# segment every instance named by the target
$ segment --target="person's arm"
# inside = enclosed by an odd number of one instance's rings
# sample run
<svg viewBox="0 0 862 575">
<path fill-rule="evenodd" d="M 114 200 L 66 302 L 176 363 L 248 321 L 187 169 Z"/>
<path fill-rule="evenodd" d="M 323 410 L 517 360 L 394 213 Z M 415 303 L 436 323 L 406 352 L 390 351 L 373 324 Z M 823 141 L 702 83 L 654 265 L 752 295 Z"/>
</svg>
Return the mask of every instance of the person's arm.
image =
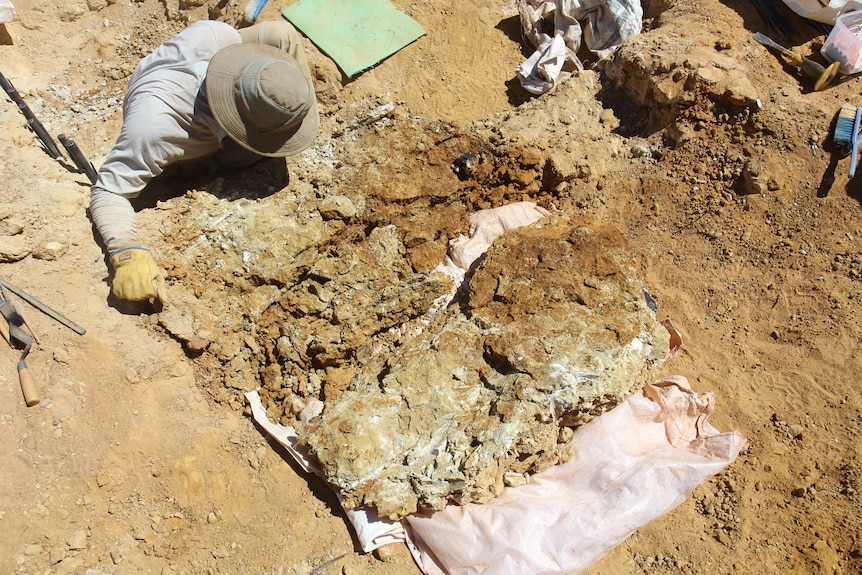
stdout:
<svg viewBox="0 0 862 575">
<path fill-rule="evenodd" d="M 107 252 L 111 253 L 122 248 L 140 245 L 138 238 L 136 226 L 135 213 L 130 201 L 126 197 L 103 189 L 96 185 L 91 188 L 89 209 L 92 220 L 102 239 Z"/>
<path fill-rule="evenodd" d="M 138 244 L 134 212 L 128 200 L 138 196 L 148 183 L 170 164 L 183 156 L 183 149 L 177 144 L 185 135 L 187 128 L 183 127 L 169 106 L 156 96 L 144 96 L 125 106 L 121 132 L 111 152 L 99 170 L 96 183 L 91 188 L 90 209 L 93 220 L 104 242 L 108 252 Z"/>
<path fill-rule="evenodd" d="M 113 271 L 112 292 L 116 297 L 130 301 L 155 300 L 165 301 L 164 273 L 154 260 L 151 253 L 141 245 L 137 233 L 135 213 L 129 199 L 137 197 L 150 180 L 161 173 L 165 167 L 182 154 L 182 150 L 177 146 L 175 134 L 180 130 L 168 107 L 158 97 L 139 98 L 139 100 L 125 109 L 123 126 L 117 142 L 99 171 L 96 183 L 92 186 L 90 196 L 90 216 L 105 245 Z"/>
<path fill-rule="evenodd" d="M 91 218 L 103 239 L 108 253 L 113 275 L 111 290 L 115 297 L 128 301 L 159 300 L 163 303 L 167 303 L 165 284 L 165 273 L 155 261 L 150 251 L 140 245 L 137 235 L 134 210 L 128 198 L 105 190 L 96 185 L 91 189 L 90 204 Z"/>
<path fill-rule="evenodd" d="M 99 172 L 90 194 L 90 215 L 106 247 L 114 273 L 111 290 L 118 298 L 130 300 L 159 299 L 164 300 L 164 274 L 148 251 L 140 243 L 135 222 L 135 213 L 129 199 L 137 197 L 151 180 L 177 161 L 201 158 L 219 150 L 219 137 L 204 119 L 198 118 L 196 105 L 209 60 L 220 49 L 240 41 L 239 33 L 227 24 L 213 21 L 200 21 L 190 25 L 163 44 L 140 62 L 130 80 L 123 106 L 123 123 L 118 140 Z"/>
</svg>

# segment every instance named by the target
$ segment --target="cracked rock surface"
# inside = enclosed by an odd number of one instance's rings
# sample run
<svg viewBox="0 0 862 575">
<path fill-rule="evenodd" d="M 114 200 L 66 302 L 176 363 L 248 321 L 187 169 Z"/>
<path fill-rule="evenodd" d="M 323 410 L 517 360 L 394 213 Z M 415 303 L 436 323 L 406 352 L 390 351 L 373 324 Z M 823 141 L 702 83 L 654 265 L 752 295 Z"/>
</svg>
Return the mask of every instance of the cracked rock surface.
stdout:
<svg viewBox="0 0 862 575">
<path fill-rule="evenodd" d="M 641 281 L 635 277 L 622 236 L 615 230 L 555 216 L 548 222 L 510 232 L 497 241 L 471 279 L 466 297 L 442 310 L 420 334 L 354 368 L 357 372 L 338 399 L 326 399 L 323 415 L 300 429 L 300 436 L 322 463 L 328 480 L 340 489 L 348 506 L 375 506 L 380 514 L 394 519 L 419 510 L 441 509 L 448 503 L 485 502 L 497 495 L 505 485 L 526 481 L 527 477 L 569 457 L 561 443 L 563 426 L 577 426 L 615 405 L 645 383 L 645 371 L 659 364 L 668 351 L 669 335 L 648 306 Z"/>
</svg>

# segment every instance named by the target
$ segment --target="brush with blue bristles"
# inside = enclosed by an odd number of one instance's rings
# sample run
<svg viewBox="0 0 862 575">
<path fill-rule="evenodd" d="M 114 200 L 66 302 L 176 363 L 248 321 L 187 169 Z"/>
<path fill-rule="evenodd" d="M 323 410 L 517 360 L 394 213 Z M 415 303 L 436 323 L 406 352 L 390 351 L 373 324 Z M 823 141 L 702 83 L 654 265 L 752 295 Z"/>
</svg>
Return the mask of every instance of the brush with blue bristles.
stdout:
<svg viewBox="0 0 862 575">
<path fill-rule="evenodd" d="M 859 146 L 859 138 L 860 124 L 862 124 L 862 109 L 846 102 L 839 111 L 833 134 L 833 140 L 836 150 L 843 155 L 851 155 L 851 160 L 849 172 L 849 177 L 854 178 L 857 165 Z"/>
<path fill-rule="evenodd" d="M 268 0 L 249 0 L 244 10 L 244 17 L 247 22 L 254 23 L 258 18 L 267 1 Z"/>
</svg>

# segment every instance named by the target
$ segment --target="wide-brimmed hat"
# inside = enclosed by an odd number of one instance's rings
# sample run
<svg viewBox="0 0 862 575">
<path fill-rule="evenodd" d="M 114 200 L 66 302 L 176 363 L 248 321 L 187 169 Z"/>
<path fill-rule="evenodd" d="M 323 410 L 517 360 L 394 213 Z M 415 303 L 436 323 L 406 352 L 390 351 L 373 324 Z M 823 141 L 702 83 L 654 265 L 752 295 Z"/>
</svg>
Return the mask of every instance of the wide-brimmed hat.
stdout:
<svg viewBox="0 0 862 575">
<path fill-rule="evenodd" d="M 314 88 L 311 81 L 294 58 L 280 49 L 268 45 L 238 43 L 217 51 L 209 63 L 206 76 L 206 91 L 212 113 L 221 128 L 234 140 L 248 150 L 264 156 L 280 157 L 298 154 L 312 143 L 319 129 L 319 119 Z"/>
</svg>

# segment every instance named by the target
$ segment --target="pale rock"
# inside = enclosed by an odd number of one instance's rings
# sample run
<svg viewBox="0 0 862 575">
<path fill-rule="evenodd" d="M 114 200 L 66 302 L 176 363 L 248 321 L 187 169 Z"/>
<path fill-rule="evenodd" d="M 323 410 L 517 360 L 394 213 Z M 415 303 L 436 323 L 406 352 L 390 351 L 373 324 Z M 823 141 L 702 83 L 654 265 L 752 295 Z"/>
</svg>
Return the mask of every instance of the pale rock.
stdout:
<svg viewBox="0 0 862 575">
<path fill-rule="evenodd" d="M 554 188 L 565 182 L 567 182 L 577 179 L 583 179 L 585 175 L 585 171 L 573 154 L 554 149 L 548 155 L 544 168 L 544 174 L 543 178 L 547 181 L 548 186 Z"/>
<path fill-rule="evenodd" d="M 687 126 L 678 122 L 674 122 L 665 130 L 664 135 L 665 141 L 675 147 L 682 145 L 690 141 L 694 140 L 697 136 L 696 132 Z"/>
<path fill-rule="evenodd" d="M 788 432 L 791 438 L 801 438 L 805 430 L 804 426 L 797 424 L 793 424 L 788 427 Z"/>
<path fill-rule="evenodd" d="M 341 195 L 336 196 L 329 196 L 323 199 L 318 207 L 318 210 L 324 220 L 331 220 L 335 219 L 342 220 L 349 220 L 357 215 L 356 207 L 348 197 Z"/>
<path fill-rule="evenodd" d="M 199 303 L 194 296 L 179 286 L 171 292 L 173 305 L 166 306 L 159 315 L 158 320 L 159 324 L 170 334 L 185 345 L 190 352 L 196 354 L 201 352 L 209 346 L 212 340 L 212 333 L 205 329 L 199 329 L 194 310 Z"/>
<path fill-rule="evenodd" d="M 758 94 L 744 72 L 738 69 L 736 63 L 720 66 L 712 62 L 697 69 L 694 74 L 695 86 L 713 95 L 719 100 L 727 102 L 736 106 L 754 106 L 758 100 Z"/>
<path fill-rule="evenodd" d="M 28 556 L 33 556 L 42 554 L 43 550 L 42 545 L 38 543 L 30 544 L 25 546 L 24 550 L 24 554 Z"/>
<path fill-rule="evenodd" d="M 735 70 L 728 75 L 723 96 L 729 103 L 740 107 L 757 106 L 759 101 L 759 96 L 757 91 L 743 71 Z"/>
<path fill-rule="evenodd" d="M 397 552 L 398 550 L 396 544 L 387 544 L 389 545 L 384 545 L 375 549 L 374 554 L 377 559 L 383 562 L 389 562 L 394 560 L 397 556 Z"/>
<path fill-rule="evenodd" d="M 320 415 L 324 408 L 324 403 L 316 398 L 310 398 L 308 403 L 299 414 L 300 421 L 307 424 Z"/>
<path fill-rule="evenodd" d="M 522 473 L 518 473 L 510 471 L 508 471 L 503 474 L 503 478 L 504 482 L 507 487 L 516 487 L 520 485 L 524 485 L 528 483 L 528 477 Z"/>
<path fill-rule="evenodd" d="M 763 173 L 764 169 L 761 162 L 749 159 L 744 165 L 742 175 L 742 180 L 743 184 L 742 191 L 746 194 L 762 194 L 768 190 L 766 177 Z"/>
<path fill-rule="evenodd" d="M 53 575 L 72 575 L 78 572 L 78 569 L 84 564 L 84 558 L 77 556 L 67 557 L 57 564 L 53 572 Z"/>
<path fill-rule="evenodd" d="M 69 538 L 67 541 L 68 548 L 71 550 L 79 550 L 86 549 L 87 545 L 88 534 L 86 530 L 76 530 Z"/>
<path fill-rule="evenodd" d="M 741 174 L 742 182 L 741 192 L 745 194 L 762 194 L 784 188 L 787 170 L 781 165 L 775 161 L 775 157 L 765 154 L 760 154 L 751 157 L 746 160 Z"/>
<path fill-rule="evenodd" d="M 10 263 L 19 261 L 30 255 L 30 248 L 24 238 L 20 236 L 0 236 L 0 263 Z"/>
<path fill-rule="evenodd" d="M 50 550 L 49 556 L 49 561 L 51 565 L 56 564 L 62 562 L 66 557 L 66 550 L 61 547 L 55 547 Z"/>
<path fill-rule="evenodd" d="M 67 23 L 76 21 L 88 11 L 78 4 L 69 4 L 67 5 L 63 5 L 58 14 L 60 20 Z"/>
<path fill-rule="evenodd" d="M 22 233 L 25 227 L 25 224 L 22 218 L 16 214 L 10 214 L 5 217 L 0 216 L 0 236 L 14 236 Z"/>
<path fill-rule="evenodd" d="M 57 260 L 65 254 L 68 250 L 68 245 L 62 242 L 53 240 L 49 240 L 41 244 L 34 249 L 32 253 L 33 257 L 40 260 L 51 261 Z"/>
</svg>

